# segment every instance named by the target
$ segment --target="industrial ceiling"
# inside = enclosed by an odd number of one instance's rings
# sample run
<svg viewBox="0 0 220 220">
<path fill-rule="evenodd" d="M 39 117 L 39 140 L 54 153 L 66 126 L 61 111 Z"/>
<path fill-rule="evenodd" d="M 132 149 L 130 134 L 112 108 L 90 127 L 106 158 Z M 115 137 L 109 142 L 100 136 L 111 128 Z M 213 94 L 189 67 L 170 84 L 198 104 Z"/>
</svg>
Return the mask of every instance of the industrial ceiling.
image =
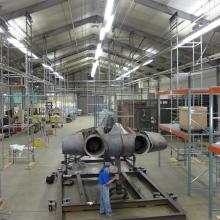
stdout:
<svg viewBox="0 0 220 220">
<path fill-rule="evenodd" d="M 154 56 L 153 62 L 140 68 L 133 74 L 133 78 L 144 77 L 166 70 L 170 67 L 170 53 L 168 49 L 166 53 L 158 53 L 162 50 L 170 46 L 170 17 L 177 12 L 179 21 L 180 39 L 202 25 L 208 24 L 212 20 L 219 16 L 220 8 L 220 1 L 194 0 L 195 1 L 167 0 L 117 0 L 114 4 L 114 12 L 115 16 L 111 32 L 109 32 L 103 43 L 103 52 L 100 59 L 101 73 L 108 72 L 109 65 L 111 66 L 112 78 L 120 75 L 124 68 L 131 68 Z M 72 77 L 77 73 L 82 73 L 85 77 L 90 74 L 94 58 L 95 49 L 99 41 L 99 33 L 103 22 L 103 18 L 105 10 L 106 0 L 20 0 L 14 1 L 0 0 L 0 15 L 4 20 L 16 23 L 21 29 L 25 30 L 25 16 L 26 12 L 30 13 L 33 20 L 33 51 L 39 56 L 46 55 L 61 73 L 65 71 Z M 205 56 L 214 54 L 219 48 L 219 30 L 215 29 L 204 37 L 205 47 L 208 46 L 204 52 Z M 191 61 L 190 51 L 184 50 L 179 56 L 179 63 L 183 64 Z"/>
</svg>

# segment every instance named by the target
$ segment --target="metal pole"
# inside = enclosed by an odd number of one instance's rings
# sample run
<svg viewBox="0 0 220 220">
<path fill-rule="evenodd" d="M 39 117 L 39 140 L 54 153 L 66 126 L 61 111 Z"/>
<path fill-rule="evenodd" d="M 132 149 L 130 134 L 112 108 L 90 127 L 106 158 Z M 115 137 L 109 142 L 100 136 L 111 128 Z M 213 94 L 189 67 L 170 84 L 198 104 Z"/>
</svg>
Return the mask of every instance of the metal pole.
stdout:
<svg viewBox="0 0 220 220">
<path fill-rule="evenodd" d="M 188 190 L 188 195 L 191 196 L 191 183 L 192 185 L 191 178 L 192 173 L 191 160 L 191 147 L 192 143 L 191 136 L 191 73 L 188 77 L 188 150 L 187 154 L 188 158 L 188 187 L 187 192 Z"/>
<path fill-rule="evenodd" d="M 157 109 L 158 112 L 157 111 L 158 120 L 158 133 L 160 133 L 159 124 L 160 126 L 160 93 L 159 95 L 160 87 L 160 78 L 158 78 L 158 86 L 157 90 L 158 94 L 157 101 L 158 99 L 158 106 L 157 104 L 158 108 L 158 111 Z M 161 154 L 159 150 L 158 152 L 158 165 L 160 168 L 161 164 Z"/>
<path fill-rule="evenodd" d="M 208 214 L 210 220 L 212 218 L 213 202 L 213 162 L 214 156 L 212 152 L 209 152 L 209 178 L 208 195 Z M 209 144 L 211 145 L 213 142 L 213 94 L 210 94 L 209 97 Z"/>
</svg>

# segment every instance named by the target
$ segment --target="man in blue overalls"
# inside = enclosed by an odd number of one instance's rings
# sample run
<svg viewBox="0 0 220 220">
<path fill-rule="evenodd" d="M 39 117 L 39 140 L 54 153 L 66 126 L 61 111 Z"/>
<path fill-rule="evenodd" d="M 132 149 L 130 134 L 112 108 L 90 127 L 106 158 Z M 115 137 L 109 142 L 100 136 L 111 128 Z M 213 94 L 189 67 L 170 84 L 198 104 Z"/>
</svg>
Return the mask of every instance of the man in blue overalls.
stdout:
<svg viewBox="0 0 220 220">
<path fill-rule="evenodd" d="M 113 181 L 119 178 L 118 174 L 116 174 L 117 172 L 117 167 L 113 166 L 109 166 L 111 165 L 109 163 L 105 163 L 103 167 L 101 169 L 99 173 L 98 184 L 99 182 L 100 196 L 100 214 L 105 214 L 110 217 L 112 212 L 111 206 L 110 199 L 109 191 L 110 185 Z M 116 175 L 112 176 L 113 172 Z"/>
</svg>

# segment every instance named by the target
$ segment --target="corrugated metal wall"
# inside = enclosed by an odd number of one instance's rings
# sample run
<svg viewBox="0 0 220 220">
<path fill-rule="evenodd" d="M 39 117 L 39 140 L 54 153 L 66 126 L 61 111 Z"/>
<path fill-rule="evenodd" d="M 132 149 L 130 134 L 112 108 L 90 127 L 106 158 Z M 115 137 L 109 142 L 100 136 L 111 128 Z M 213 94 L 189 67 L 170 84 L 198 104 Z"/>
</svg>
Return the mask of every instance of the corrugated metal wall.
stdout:
<svg viewBox="0 0 220 220">
<path fill-rule="evenodd" d="M 87 96 L 83 95 L 78 95 L 77 101 L 77 105 L 79 109 L 82 109 L 82 114 L 85 115 L 88 113 L 94 113 L 95 105 L 95 101 L 96 99 L 97 107 L 97 111 L 101 111 L 104 103 L 104 97 L 102 96 L 96 96 L 96 98 L 93 96 L 88 96 L 88 99 L 87 98 Z M 87 104 L 87 99 L 88 101 L 88 103 Z"/>
</svg>

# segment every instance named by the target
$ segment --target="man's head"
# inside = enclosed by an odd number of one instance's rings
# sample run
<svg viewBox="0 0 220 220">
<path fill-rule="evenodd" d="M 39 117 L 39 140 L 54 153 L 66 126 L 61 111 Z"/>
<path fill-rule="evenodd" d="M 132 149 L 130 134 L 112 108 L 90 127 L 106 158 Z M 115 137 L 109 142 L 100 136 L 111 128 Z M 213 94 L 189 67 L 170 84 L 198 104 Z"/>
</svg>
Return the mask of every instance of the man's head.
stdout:
<svg viewBox="0 0 220 220">
<path fill-rule="evenodd" d="M 118 168 L 115 166 L 111 165 L 109 168 L 109 173 L 114 174 L 116 174 L 118 172 Z"/>
</svg>

